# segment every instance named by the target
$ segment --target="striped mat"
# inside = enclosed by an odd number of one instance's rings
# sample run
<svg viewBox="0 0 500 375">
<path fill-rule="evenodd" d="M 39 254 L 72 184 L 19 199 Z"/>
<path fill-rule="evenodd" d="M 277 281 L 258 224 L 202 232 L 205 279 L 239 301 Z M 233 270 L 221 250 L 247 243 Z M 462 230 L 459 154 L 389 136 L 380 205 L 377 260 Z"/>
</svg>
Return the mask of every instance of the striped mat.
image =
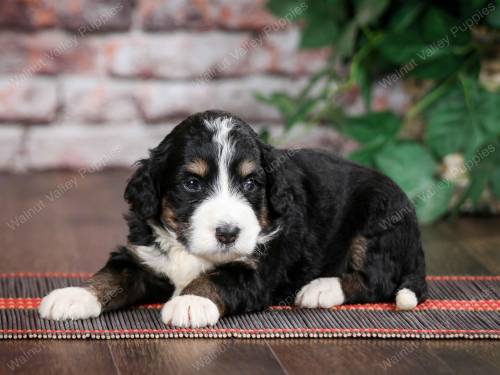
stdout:
<svg viewBox="0 0 500 375">
<path fill-rule="evenodd" d="M 83 320 L 58 322 L 41 319 L 36 310 L 42 296 L 56 288 L 79 285 L 90 274 L 48 273 L 13 273 L 0 275 L 0 338 L 7 339 L 21 338 L 62 339 L 176 338 L 180 337 L 201 338 L 224 338 L 229 337 L 244 338 L 347 337 L 409 338 L 431 339 L 440 338 L 500 339 L 500 276 L 429 276 L 430 299 L 412 311 L 397 311 L 393 303 L 384 303 L 340 306 L 332 309 L 301 309 L 288 306 L 276 306 L 262 312 L 223 318 L 214 327 L 194 329 L 182 329 L 164 325 L 159 318 L 160 305 L 147 305 L 120 311 L 107 313 L 98 318 Z"/>
</svg>

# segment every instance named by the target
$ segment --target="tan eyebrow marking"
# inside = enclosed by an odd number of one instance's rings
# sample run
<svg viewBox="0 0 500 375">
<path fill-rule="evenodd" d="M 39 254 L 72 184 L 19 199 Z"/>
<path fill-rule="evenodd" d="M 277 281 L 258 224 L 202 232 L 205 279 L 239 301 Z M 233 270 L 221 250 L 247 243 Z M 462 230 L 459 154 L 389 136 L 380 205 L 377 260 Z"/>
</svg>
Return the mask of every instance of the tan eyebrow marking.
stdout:
<svg viewBox="0 0 500 375">
<path fill-rule="evenodd" d="M 239 170 L 242 177 L 245 177 L 249 175 L 255 171 L 256 167 L 256 165 L 254 161 L 248 160 L 244 160 L 240 165 Z"/>
<path fill-rule="evenodd" d="M 195 159 L 186 166 L 187 170 L 192 173 L 197 175 L 203 177 L 208 173 L 208 164 L 205 160 L 198 158 L 196 159 Z"/>
</svg>

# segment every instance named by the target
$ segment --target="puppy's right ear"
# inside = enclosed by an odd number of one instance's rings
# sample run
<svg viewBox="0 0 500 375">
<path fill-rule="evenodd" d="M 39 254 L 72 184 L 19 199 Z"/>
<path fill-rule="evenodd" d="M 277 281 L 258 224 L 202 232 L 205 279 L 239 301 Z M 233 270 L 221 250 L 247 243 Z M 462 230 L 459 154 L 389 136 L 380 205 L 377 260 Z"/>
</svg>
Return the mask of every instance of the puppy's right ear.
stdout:
<svg viewBox="0 0 500 375">
<path fill-rule="evenodd" d="M 143 159 L 137 162 L 138 168 L 129 181 L 125 189 L 124 198 L 129 204 L 132 211 L 143 220 L 147 220 L 156 217 L 159 213 L 161 209 L 160 189 L 157 183 L 157 177 L 168 164 L 168 159 L 170 158 L 172 145 L 172 139 L 175 134 L 181 128 L 178 125 L 173 131 L 168 134 L 156 148 L 150 150 L 148 159 Z"/>
<path fill-rule="evenodd" d="M 159 197 L 154 185 L 151 173 L 150 159 L 144 159 L 138 162 L 139 167 L 129 181 L 126 187 L 124 195 L 125 200 L 129 203 L 131 210 L 138 215 L 141 219 L 146 220 L 152 218 L 158 214 L 160 207 L 160 202 Z"/>
</svg>

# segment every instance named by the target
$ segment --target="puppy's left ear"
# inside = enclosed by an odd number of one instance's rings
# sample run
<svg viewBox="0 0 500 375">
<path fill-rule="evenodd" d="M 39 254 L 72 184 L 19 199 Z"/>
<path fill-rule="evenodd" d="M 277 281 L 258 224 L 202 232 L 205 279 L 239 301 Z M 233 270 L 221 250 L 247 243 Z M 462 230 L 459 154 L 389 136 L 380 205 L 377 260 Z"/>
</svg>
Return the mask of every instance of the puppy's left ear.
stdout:
<svg viewBox="0 0 500 375">
<path fill-rule="evenodd" d="M 293 203 L 294 199 L 292 189 L 285 173 L 285 164 L 289 156 L 286 151 L 278 150 L 271 146 L 259 140 L 259 144 L 261 151 L 264 170 L 266 177 L 266 189 L 268 201 L 271 207 L 273 212 L 280 216 L 290 213 L 293 209 Z"/>
<path fill-rule="evenodd" d="M 142 220 L 147 220 L 157 215 L 160 208 L 160 199 L 154 185 L 151 173 L 151 159 L 144 159 L 138 162 L 139 167 L 129 181 L 126 187 L 124 195 L 125 200 L 129 203 L 131 210 L 139 216 Z"/>
</svg>

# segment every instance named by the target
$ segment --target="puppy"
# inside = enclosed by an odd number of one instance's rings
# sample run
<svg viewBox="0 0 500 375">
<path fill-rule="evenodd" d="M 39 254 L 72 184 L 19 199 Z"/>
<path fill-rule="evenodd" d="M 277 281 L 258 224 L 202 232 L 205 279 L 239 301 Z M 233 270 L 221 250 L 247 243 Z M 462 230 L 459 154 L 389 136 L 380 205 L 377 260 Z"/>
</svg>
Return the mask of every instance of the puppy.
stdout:
<svg viewBox="0 0 500 375">
<path fill-rule="evenodd" d="M 150 154 L 149 158 L 140 161 L 126 188 L 124 196 L 130 207 L 126 218 L 129 228 L 128 243 L 112 253 L 105 266 L 82 286 L 54 290 L 42 300 L 39 311 L 43 318 L 60 320 L 96 317 L 104 312 L 143 303 L 166 302 L 161 311 L 162 322 L 180 327 L 201 327 L 215 324 L 221 316 L 259 311 L 294 298 L 297 306 L 307 308 L 326 308 L 347 303 L 394 301 L 399 309 L 411 309 L 426 298 L 425 263 L 414 207 L 394 182 L 380 173 L 324 152 L 309 150 L 279 150 L 263 143 L 249 125 L 231 114 L 219 111 L 208 111 L 192 115 L 178 125 Z"/>
</svg>

